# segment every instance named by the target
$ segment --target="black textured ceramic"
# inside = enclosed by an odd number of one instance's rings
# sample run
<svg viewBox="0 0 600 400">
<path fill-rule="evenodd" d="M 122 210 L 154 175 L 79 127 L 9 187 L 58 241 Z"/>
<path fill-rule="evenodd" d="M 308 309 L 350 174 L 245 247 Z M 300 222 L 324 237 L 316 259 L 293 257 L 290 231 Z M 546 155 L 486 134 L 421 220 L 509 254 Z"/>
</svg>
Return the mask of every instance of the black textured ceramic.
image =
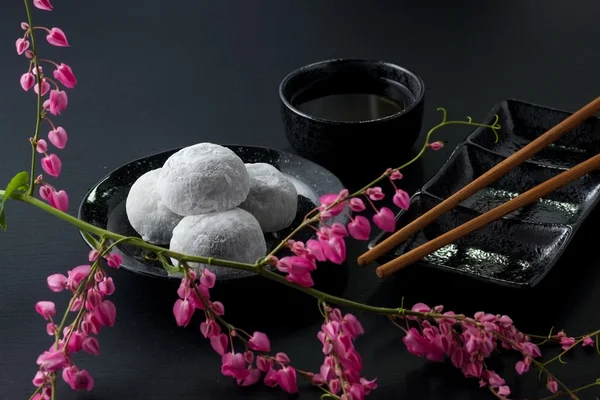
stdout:
<svg viewBox="0 0 600 400">
<path fill-rule="evenodd" d="M 296 155 L 278 150 L 253 146 L 223 145 L 233 150 L 245 163 L 267 163 L 273 165 L 294 183 L 298 192 L 298 209 L 295 221 L 286 229 L 265 235 L 268 249 L 272 249 L 300 223 L 306 214 L 317 206 L 319 197 L 325 194 L 338 193 L 344 188 L 337 177 L 323 167 Z M 178 148 L 135 160 L 116 169 L 91 188 L 80 204 L 78 216 L 84 221 L 101 228 L 126 236 L 140 237 L 131 226 L 126 215 L 125 204 L 130 188 L 139 177 L 150 170 L 162 167 L 167 158 L 180 149 Z M 123 268 L 137 273 L 159 277 L 169 277 L 159 262 L 148 260 L 146 251 L 124 244 L 118 244 L 115 249 L 123 258 Z M 348 217 L 347 212 L 335 217 L 339 222 L 344 223 Z M 310 239 L 311 233 L 305 233 L 306 237 L 299 234 L 300 241 Z M 249 275 L 244 273 L 230 276 L 236 278 Z M 168 243 L 162 246 L 168 248 Z"/>
<path fill-rule="evenodd" d="M 557 262 L 576 232 L 600 198 L 600 172 L 594 171 L 567 186 L 472 233 L 420 260 L 417 264 L 446 270 L 510 286 L 523 288 L 535 286 Z M 497 104 L 488 115 L 486 123 L 491 125 L 497 113 L 500 125 L 498 142 L 490 128 L 477 128 L 455 150 L 439 172 L 422 187 L 421 191 L 412 197 L 410 209 L 396 215 L 398 230 L 456 192 L 571 114 L 567 112 L 512 99 Z M 600 152 L 600 126 L 598 118 L 591 118 L 534 157 L 466 200 L 462 204 L 407 240 L 390 253 L 380 258 L 377 262 L 386 262 L 502 204 L 584 160 Z M 369 245 L 370 249 L 390 235 L 381 232 Z"/>
<path fill-rule="evenodd" d="M 349 168 L 359 160 L 379 163 L 386 168 L 395 165 L 401 157 L 409 151 L 417 140 L 422 126 L 425 88 L 422 79 L 404 68 L 386 62 L 358 59 L 335 59 L 312 64 L 294 71 L 284 78 L 280 85 L 281 113 L 287 138 L 293 148 L 301 155 L 335 171 L 337 167 Z M 294 100 L 316 84 L 326 87 L 327 93 L 369 93 L 378 82 L 389 80 L 400 84 L 411 92 L 413 99 L 402 111 L 382 118 L 363 121 L 337 121 L 319 118 L 307 114 L 299 110 Z"/>
</svg>

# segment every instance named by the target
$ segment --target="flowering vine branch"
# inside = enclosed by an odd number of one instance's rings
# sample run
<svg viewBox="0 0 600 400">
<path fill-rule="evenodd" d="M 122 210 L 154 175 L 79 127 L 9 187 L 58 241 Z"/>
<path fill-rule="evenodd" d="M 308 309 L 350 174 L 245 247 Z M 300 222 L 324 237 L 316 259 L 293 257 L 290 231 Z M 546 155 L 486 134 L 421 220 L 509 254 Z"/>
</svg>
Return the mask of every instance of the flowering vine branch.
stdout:
<svg viewBox="0 0 600 400">
<path fill-rule="evenodd" d="M 114 281 L 104 273 L 103 263 L 118 270 L 122 263 L 121 257 L 112 251 L 118 244 L 125 243 L 151 251 L 169 273 L 180 273 L 182 277 L 173 308 L 176 325 L 187 326 L 196 310 L 205 316 L 199 330 L 221 358 L 221 372 L 241 386 L 250 386 L 262 380 L 268 387 L 278 387 L 288 393 L 298 393 L 298 374 L 324 393 L 321 398 L 344 400 L 361 400 L 377 388 L 376 380 L 362 376 L 362 361 L 354 342 L 365 331 L 355 316 L 334 306 L 370 312 L 385 316 L 402 332 L 404 344 L 410 353 L 434 362 L 448 361 L 468 378 L 475 379 L 496 398 L 509 399 L 511 391 L 505 379 L 488 367 L 487 359 L 504 352 L 516 352 L 522 358 L 515 365 L 516 372 L 522 376 L 533 366 L 552 394 L 543 400 L 549 400 L 564 395 L 576 400 L 581 391 L 600 387 L 600 380 L 571 390 L 548 368 L 555 362 L 564 363 L 562 357 L 577 347 L 595 348 L 600 355 L 599 330 L 578 337 L 570 337 L 563 331 L 545 336 L 528 335 L 518 330 L 509 316 L 479 312 L 471 317 L 445 310 L 442 305 L 431 307 L 420 302 L 409 308 L 384 308 L 360 303 L 313 289 L 312 272 L 326 263 L 341 264 L 346 258 L 346 238 L 350 236 L 358 240 L 369 240 L 372 223 L 382 231 L 393 232 L 396 228 L 395 213 L 389 208 L 376 205 L 387 195 L 381 185 L 391 185 L 393 204 L 404 211 L 410 207 L 410 195 L 398 186 L 403 177 L 401 171 L 429 151 L 441 150 L 443 142 L 429 140 L 438 129 L 452 124 L 488 128 L 498 138 L 498 117 L 490 124 L 476 123 L 469 117 L 465 120 L 447 120 L 446 110 L 441 108 L 442 120 L 429 131 L 419 154 L 403 165 L 386 171 L 376 179 L 352 194 L 347 190 L 322 196 L 318 207 L 306 215 L 302 223 L 268 254 L 252 264 L 179 253 L 148 243 L 137 237 L 127 237 L 96 227 L 68 214 L 68 194 L 63 190 L 57 190 L 40 175 L 36 177 L 37 153 L 43 154 L 41 166 L 46 175 L 55 178 L 61 174 L 62 163 L 58 155 L 49 152 L 46 140 L 40 137 L 41 124 L 46 123 L 51 127 L 46 139 L 57 149 L 65 149 L 67 142 L 67 131 L 50 120 L 66 109 L 68 101 L 64 88 L 73 89 L 78 82 L 69 66 L 39 56 L 35 32 L 44 31 L 49 44 L 60 47 L 70 46 L 62 29 L 33 26 L 30 4 L 41 10 L 53 11 L 51 0 L 24 0 L 27 21 L 20 24 L 25 34 L 16 41 L 17 53 L 29 59 L 27 72 L 21 76 L 20 83 L 25 92 L 33 88 L 37 99 L 36 127 L 29 141 L 33 149 L 30 172 L 18 172 L 0 194 L 0 226 L 6 229 L 4 206 L 8 199 L 28 203 L 78 228 L 94 246 L 87 256 L 86 261 L 63 274 L 53 274 L 46 279 L 52 292 L 70 291 L 72 295 L 65 312 L 57 324 L 55 303 L 51 301 L 39 301 L 34 308 L 47 322 L 46 331 L 53 339 L 49 348 L 37 358 L 38 369 L 33 380 L 35 389 L 29 400 L 52 400 L 56 398 L 58 373 L 73 390 L 92 390 L 94 383 L 92 375 L 75 364 L 75 355 L 82 351 L 98 356 L 100 347 L 96 336 L 103 326 L 110 327 L 116 323 L 117 312 L 115 304 L 109 298 L 115 291 Z M 316 336 L 321 344 L 324 360 L 317 373 L 299 369 L 284 352 L 272 352 L 269 337 L 263 332 L 249 333 L 226 321 L 224 304 L 211 298 L 210 291 L 216 283 L 216 277 L 210 269 L 212 265 L 249 271 L 317 298 L 323 324 Z M 541 345 L 558 344 L 563 348 L 559 355 L 543 361 Z M 293 239 L 303 229 L 313 229 L 315 237 L 304 242 Z M 330 220 L 346 210 L 350 209 L 350 221 L 345 225 Z M 44 73 L 42 63 L 54 69 L 52 79 Z M 360 213 L 372 208 L 375 214 L 370 220 Z M 210 266 L 197 270 L 189 266 L 193 262 Z M 292 254 L 278 258 L 284 249 Z M 36 187 L 42 200 L 33 197 Z"/>
</svg>

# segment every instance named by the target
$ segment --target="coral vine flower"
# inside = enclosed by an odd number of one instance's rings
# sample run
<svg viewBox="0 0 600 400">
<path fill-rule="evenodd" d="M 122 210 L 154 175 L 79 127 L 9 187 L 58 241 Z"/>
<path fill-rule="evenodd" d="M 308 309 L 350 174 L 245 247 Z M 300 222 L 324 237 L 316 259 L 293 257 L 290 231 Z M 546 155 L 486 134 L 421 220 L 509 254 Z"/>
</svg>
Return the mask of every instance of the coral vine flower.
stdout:
<svg viewBox="0 0 600 400">
<path fill-rule="evenodd" d="M 401 189 L 397 189 L 395 194 L 393 197 L 393 201 L 395 205 L 404 210 L 408 210 L 410 205 L 410 197 L 407 192 Z"/>
<path fill-rule="evenodd" d="M 47 37 L 46 38 L 49 43 L 55 46 L 60 47 L 68 47 L 69 45 L 66 36 L 63 31 L 59 28 L 54 27 L 51 29 L 46 29 L 48 33 Z"/>
<path fill-rule="evenodd" d="M 36 150 L 37 152 L 42 154 L 46 153 L 48 147 L 46 141 L 43 139 L 39 139 L 36 144 Z"/>
<path fill-rule="evenodd" d="M 48 11 L 52 11 L 53 6 L 51 4 L 49 0 L 33 0 L 33 3 L 35 7 L 39 9 Z"/>
<path fill-rule="evenodd" d="M 56 115 L 60 115 L 60 113 L 66 109 L 68 103 L 68 99 L 67 95 L 65 91 L 55 90 L 50 91 L 50 97 L 46 104 L 43 106 L 48 109 L 51 114 Z"/>
<path fill-rule="evenodd" d="M 434 151 L 437 151 L 444 147 L 444 143 L 440 141 L 436 141 L 436 142 L 431 143 L 427 146 Z"/>
<path fill-rule="evenodd" d="M 41 163 L 43 170 L 48 174 L 54 177 L 59 177 L 62 167 L 62 163 L 59 157 L 53 153 L 42 158 Z"/>
<path fill-rule="evenodd" d="M 30 90 L 35 84 L 35 79 L 34 75 L 30 72 L 27 72 L 21 76 L 20 81 L 21 87 L 26 91 Z"/>
<path fill-rule="evenodd" d="M 49 301 L 39 301 L 36 305 L 35 310 L 36 308 L 36 312 L 42 316 L 47 320 L 56 315 L 56 308 L 54 303 Z"/>
<path fill-rule="evenodd" d="M 60 149 L 64 149 L 66 145 L 68 139 L 67 134 L 64 128 L 60 126 L 59 126 L 54 129 L 50 131 L 49 130 L 48 137 L 49 141 L 56 147 Z"/>
<path fill-rule="evenodd" d="M 248 342 L 250 349 L 261 352 L 270 352 L 270 342 L 266 334 L 259 332 L 254 332 L 253 336 L 252 336 Z"/>
<path fill-rule="evenodd" d="M 60 191 L 52 193 L 48 200 L 49 204 L 54 208 L 58 210 L 63 212 L 67 212 L 68 210 L 69 199 L 67 194 L 64 190 L 60 190 Z"/>
<path fill-rule="evenodd" d="M 67 88 L 74 88 L 77 83 L 77 80 L 71 69 L 68 65 L 62 63 L 56 67 L 58 68 L 53 71 L 53 76 L 59 81 Z"/>
<path fill-rule="evenodd" d="M 41 96 L 45 96 L 51 88 L 50 84 L 49 84 L 45 78 L 42 81 L 42 87 Z M 39 94 L 39 88 L 37 82 L 34 86 L 34 92 L 37 94 Z"/>
<path fill-rule="evenodd" d="M 396 222 L 393 212 L 387 207 L 382 207 L 376 214 L 373 218 L 373 222 L 382 230 L 388 232 L 394 232 L 395 228 Z"/>
<path fill-rule="evenodd" d="M 348 230 L 350 235 L 354 238 L 358 240 L 368 240 L 370 235 L 371 227 L 369 220 L 365 217 L 358 215 L 348 224 Z"/>
<path fill-rule="evenodd" d="M 16 49 L 18 54 L 21 55 L 29 48 L 30 44 L 31 43 L 27 40 L 23 38 L 20 38 L 16 40 Z"/>
</svg>

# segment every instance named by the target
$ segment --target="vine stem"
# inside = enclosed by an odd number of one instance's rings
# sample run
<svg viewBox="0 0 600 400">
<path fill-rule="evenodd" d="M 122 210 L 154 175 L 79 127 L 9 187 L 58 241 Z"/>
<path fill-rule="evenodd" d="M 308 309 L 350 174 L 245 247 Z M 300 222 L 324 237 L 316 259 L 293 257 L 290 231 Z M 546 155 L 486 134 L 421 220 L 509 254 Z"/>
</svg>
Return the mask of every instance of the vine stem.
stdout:
<svg viewBox="0 0 600 400">
<path fill-rule="evenodd" d="M 39 63 L 37 51 L 35 32 L 34 32 L 30 8 L 29 4 L 29 0 L 24 0 L 25 7 L 29 26 L 29 34 L 31 38 L 32 49 L 33 55 L 32 60 L 37 73 L 36 75 L 38 91 L 37 96 L 37 112 L 35 132 L 31 144 L 32 148 L 32 152 L 30 172 L 30 182 L 27 194 L 32 195 L 34 190 L 36 158 L 37 158 L 36 143 L 38 139 L 42 118 L 42 74 L 39 67 Z"/>
</svg>

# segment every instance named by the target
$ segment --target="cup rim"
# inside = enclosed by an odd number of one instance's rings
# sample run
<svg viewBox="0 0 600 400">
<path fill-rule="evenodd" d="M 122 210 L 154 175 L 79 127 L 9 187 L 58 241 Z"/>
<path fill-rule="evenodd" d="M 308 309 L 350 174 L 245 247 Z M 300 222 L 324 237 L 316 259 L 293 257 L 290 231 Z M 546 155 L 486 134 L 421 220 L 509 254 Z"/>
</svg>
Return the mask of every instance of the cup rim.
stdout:
<svg viewBox="0 0 600 400">
<path fill-rule="evenodd" d="M 397 118 L 408 113 L 418 106 L 422 102 L 425 92 L 425 85 L 423 79 L 413 72 L 406 68 L 390 62 L 373 59 L 359 58 L 337 58 L 333 59 L 329 59 L 307 64 L 292 71 L 285 76 L 280 83 L 279 88 L 279 95 L 280 99 L 287 108 L 298 115 L 313 121 L 324 123 L 344 125 L 366 124 L 390 120 Z M 351 62 L 368 63 L 382 65 L 394 69 L 399 70 L 409 75 L 414 79 L 418 81 L 421 87 L 421 91 L 415 96 L 415 100 L 407 107 L 400 111 L 384 117 L 374 119 L 354 121 L 340 121 L 316 117 L 301 111 L 291 103 L 284 94 L 284 87 L 293 77 L 306 70 L 325 64 L 330 64 L 336 62 Z"/>
</svg>

